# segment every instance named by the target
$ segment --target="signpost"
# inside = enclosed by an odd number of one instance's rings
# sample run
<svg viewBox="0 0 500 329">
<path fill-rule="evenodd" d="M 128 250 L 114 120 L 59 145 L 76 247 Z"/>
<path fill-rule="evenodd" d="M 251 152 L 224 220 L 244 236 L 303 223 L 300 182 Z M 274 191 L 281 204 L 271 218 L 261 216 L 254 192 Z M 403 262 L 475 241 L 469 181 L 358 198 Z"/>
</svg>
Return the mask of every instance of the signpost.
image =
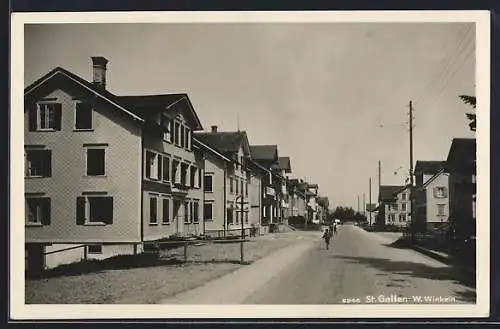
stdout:
<svg viewBox="0 0 500 329">
<path fill-rule="evenodd" d="M 239 206 L 237 205 L 237 209 L 238 207 L 240 212 L 241 230 L 241 235 L 240 254 L 240 260 L 242 264 L 244 261 L 244 242 L 245 238 L 244 227 L 244 217 L 243 215 L 245 210 L 244 206 L 244 202 L 243 191 L 241 192 L 243 193 L 236 197 L 236 202 L 238 203 L 239 200 Z"/>
</svg>

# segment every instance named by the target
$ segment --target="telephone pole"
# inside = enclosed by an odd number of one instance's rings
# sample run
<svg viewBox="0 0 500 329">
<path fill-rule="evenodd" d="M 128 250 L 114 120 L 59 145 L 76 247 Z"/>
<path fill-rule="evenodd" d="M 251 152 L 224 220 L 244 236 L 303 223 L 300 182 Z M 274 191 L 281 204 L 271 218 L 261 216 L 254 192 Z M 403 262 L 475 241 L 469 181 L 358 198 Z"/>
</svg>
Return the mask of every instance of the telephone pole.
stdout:
<svg viewBox="0 0 500 329">
<path fill-rule="evenodd" d="M 378 184 L 379 190 L 380 192 L 381 182 L 381 162 L 379 159 L 378 164 Z"/>
<path fill-rule="evenodd" d="M 357 208 L 359 214 L 360 211 L 360 197 L 358 194 L 357 199 Z"/>
<path fill-rule="evenodd" d="M 369 212 L 369 224 L 371 228 L 372 222 L 371 201 L 371 176 L 369 179 L 369 201 L 370 209 L 368 210 Z"/>
<path fill-rule="evenodd" d="M 410 99 L 409 104 L 409 136 L 410 168 L 409 172 L 410 176 L 410 217 L 411 233 L 411 237 L 412 243 L 414 240 L 415 227 L 414 212 L 414 191 L 413 187 L 414 183 L 413 172 L 413 109 L 412 102 Z"/>
<path fill-rule="evenodd" d="M 365 193 L 363 193 L 363 215 L 366 216 L 366 204 L 365 197 Z"/>
</svg>

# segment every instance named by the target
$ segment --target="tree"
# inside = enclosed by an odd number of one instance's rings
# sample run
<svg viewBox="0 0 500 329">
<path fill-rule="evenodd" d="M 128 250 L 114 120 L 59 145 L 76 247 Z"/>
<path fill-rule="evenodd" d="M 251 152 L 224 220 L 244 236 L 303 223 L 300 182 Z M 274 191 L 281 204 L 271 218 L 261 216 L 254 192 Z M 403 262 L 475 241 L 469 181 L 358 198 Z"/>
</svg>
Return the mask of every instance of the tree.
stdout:
<svg viewBox="0 0 500 329">
<path fill-rule="evenodd" d="M 476 98 L 475 96 L 463 95 L 459 95 L 459 97 L 465 104 L 470 105 L 472 106 L 475 111 L 476 108 Z M 466 113 L 466 118 L 470 121 L 469 126 L 471 130 L 472 131 L 476 131 L 476 113 L 470 112 L 471 113 Z"/>
</svg>

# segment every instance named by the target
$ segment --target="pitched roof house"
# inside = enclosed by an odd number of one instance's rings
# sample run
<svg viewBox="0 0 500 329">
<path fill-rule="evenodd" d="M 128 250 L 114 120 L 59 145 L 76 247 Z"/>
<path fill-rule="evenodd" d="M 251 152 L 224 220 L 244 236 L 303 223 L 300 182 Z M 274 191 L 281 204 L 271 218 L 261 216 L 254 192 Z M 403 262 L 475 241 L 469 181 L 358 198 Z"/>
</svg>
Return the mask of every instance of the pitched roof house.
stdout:
<svg viewBox="0 0 500 329">
<path fill-rule="evenodd" d="M 149 242 L 164 238 L 174 233 L 197 234 L 203 231 L 202 211 L 198 207 L 203 195 L 200 178 L 203 165 L 199 152 L 191 143 L 192 131 L 203 130 L 202 125 L 187 95 L 118 96 L 106 90 L 106 58 L 92 57 L 94 81 L 90 82 L 63 68 L 57 67 L 25 88 L 24 96 L 26 173 L 25 185 L 27 210 L 25 237 L 29 267 L 41 268 L 56 265 L 58 252 L 45 257 L 57 244 L 82 245 L 81 254 L 73 252 L 78 261 L 81 257 L 104 258 L 112 254 L 133 253 L 142 251 Z"/>
</svg>

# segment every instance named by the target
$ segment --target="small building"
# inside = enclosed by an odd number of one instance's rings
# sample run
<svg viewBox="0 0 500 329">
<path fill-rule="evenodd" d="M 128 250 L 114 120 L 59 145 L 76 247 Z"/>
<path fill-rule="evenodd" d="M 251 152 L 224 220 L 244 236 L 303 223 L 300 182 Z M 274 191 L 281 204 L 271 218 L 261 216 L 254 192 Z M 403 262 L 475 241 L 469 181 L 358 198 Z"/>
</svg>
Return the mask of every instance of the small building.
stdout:
<svg viewBox="0 0 500 329">
<path fill-rule="evenodd" d="M 291 208 L 290 204 L 291 198 L 288 187 L 289 181 L 289 175 L 292 173 L 290 157 L 279 157 L 279 167 L 280 175 L 286 179 L 282 179 L 281 190 L 281 216 L 286 224 L 288 218 L 292 215 L 291 212 Z"/>
<path fill-rule="evenodd" d="M 410 189 L 410 186 L 381 185 L 380 188 L 378 202 L 379 200 L 378 214 L 376 218 L 376 224 L 384 226 L 390 225 L 402 227 L 407 227 L 411 221 Z"/>
<path fill-rule="evenodd" d="M 247 135 L 245 131 L 229 132 L 217 132 L 217 126 L 212 126 L 211 132 L 199 132 L 195 134 L 196 141 L 202 149 L 207 150 L 205 161 L 204 187 L 205 197 L 205 229 L 207 233 L 223 231 L 223 235 L 233 232 L 240 233 L 242 225 L 244 230 L 248 231 L 252 223 L 258 223 L 259 219 L 250 219 L 250 195 L 251 171 L 248 165 L 251 157 Z M 210 211 L 213 216 L 207 216 Z"/>
<path fill-rule="evenodd" d="M 415 188 L 414 209 L 415 222 L 418 231 L 433 231 L 442 232 L 448 230 L 449 202 L 449 193 L 448 189 L 449 185 L 448 178 L 449 174 L 445 172 L 445 161 L 417 161 L 414 172 L 416 184 Z"/>
</svg>

